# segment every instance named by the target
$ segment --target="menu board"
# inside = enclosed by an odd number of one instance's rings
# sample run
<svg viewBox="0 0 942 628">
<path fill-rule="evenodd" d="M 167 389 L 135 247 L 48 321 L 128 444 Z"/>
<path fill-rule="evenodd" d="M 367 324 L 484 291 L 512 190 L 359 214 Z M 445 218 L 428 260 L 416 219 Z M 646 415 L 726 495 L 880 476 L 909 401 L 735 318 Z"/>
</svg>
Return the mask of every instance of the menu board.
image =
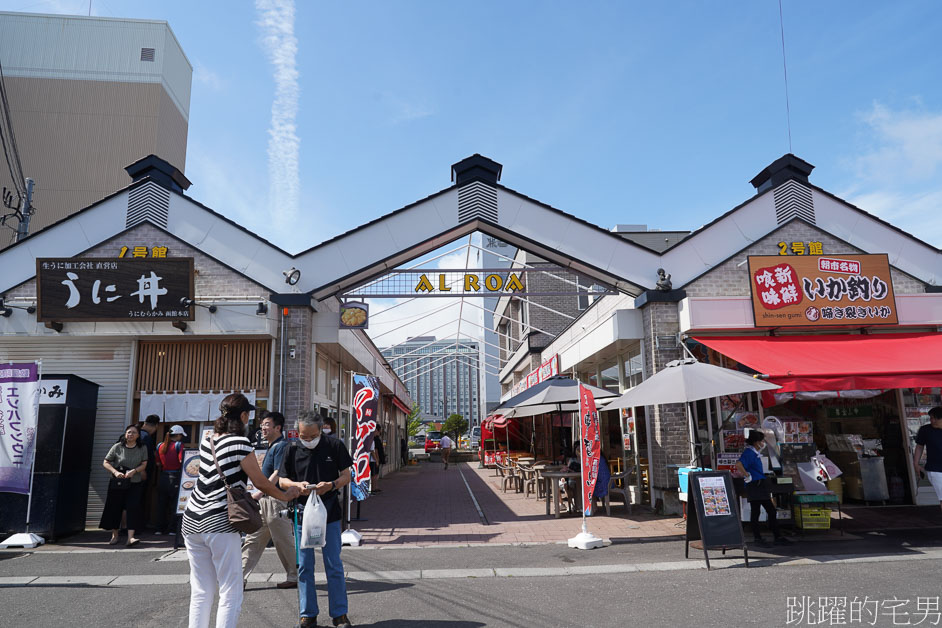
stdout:
<svg viewBox="0 0 942 628">
<path fill-rule="evenodd" d="M 729 515 L 731 514 L 730 502 L 723 478 L 715 476 L 700 478 L 699 484 L 704 506 L 704 513 L 706 517 Z"/>
<path fill-rule="evenodd" d="M 200 463 L 199 450 L 185 450 L 183 456 L 181 480 L 178 493 L 176 514 L 183 514 L 189 497 L 195 487 L 199 474 Z"/>
<path fill-rule="evenodd" d="M 785 443 L 791 443 L 802 444 L 813 443 L 813 426 L 811 422 L 799 421 L 783 421 Z"/>
</svg>

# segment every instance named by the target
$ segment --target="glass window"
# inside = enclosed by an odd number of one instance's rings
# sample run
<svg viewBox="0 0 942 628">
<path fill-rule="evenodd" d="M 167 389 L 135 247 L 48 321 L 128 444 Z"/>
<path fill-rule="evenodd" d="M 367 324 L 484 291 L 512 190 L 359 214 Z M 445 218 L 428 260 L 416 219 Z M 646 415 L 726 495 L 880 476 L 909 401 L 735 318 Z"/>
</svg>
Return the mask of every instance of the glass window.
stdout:
<svg viewBox="0 0 942 628">
<path fill-rule="evenodd" d="M 339 364 L 335 363 L 330 363 L 329 384 L 329 399 L 335 402 L 338 398 L 339 388 L 339 372 L 340 374 Z"/>
<path fill-rule="evenodd" d="M 618 365 L 617 362 L 601 370 L 601 388 L 617 393 L 619 392 L 619 386 Z"/>
<path fill-rule="evenodd" d="M 317 365 L 316 382 L 317 380 L 316 392 L 321 395 L 327 395 L 328 361 L 324 356 L 318 355 L 317 358 Z"/>
</svg>

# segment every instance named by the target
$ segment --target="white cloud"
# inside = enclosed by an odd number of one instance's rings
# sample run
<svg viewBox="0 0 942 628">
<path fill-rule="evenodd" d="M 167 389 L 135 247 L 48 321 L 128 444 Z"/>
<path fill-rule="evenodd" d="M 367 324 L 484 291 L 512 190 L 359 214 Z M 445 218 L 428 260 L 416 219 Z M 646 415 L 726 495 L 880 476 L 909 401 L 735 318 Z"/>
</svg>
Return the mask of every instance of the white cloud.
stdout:
<svg viewBox="0 0 942 628">
<path fill-rule="evenodd" d="M 390 108 L 393 123 L 397 124 L 420 119 L 431 116 L 435 113 L 432 108 L 418 103 L 406 100 L 390 92 L 383 92 L 380 99 Z"/>
<path fill-rule="evenodd" d="M 863 125 L 862 136 L 867 137 L 867 143 L 851 161 L 856 173 L 856 181 L 839 195 L 850 202 L 937 247 L 942 243 L 942 222 L 937 219 L 942 208 L 942 137 L 942 112 L 927 111 L 923 108 L 894 110 L 880 103 L 874 103 L 869 111 L 861 113 L 858 117 Z"/>
<path fill-rule="evenodd" d="M 268 149 L 269 182 L 270 190 L 269 210 L 276 228 L 286 229 L 295 221 L 299 212 L 300 186 L 299 165 L 300 140 L 297 134 L 296 121 L 300 97 L 299 75 L 296 63 L 298 47 L 294 32 L 295 8 L 293 0 L 256 0 L 255 4 L 260 16 L 258 23 L 262 32 L 261 44 L 274 68 L 275 86 Z"/>
<path fill-rule="evenodd" d="M 886 182 L 895 182 L 901 179 L 911 182 L 924 181 L 934 176 L 942 161 L 942 114 L 924 111 L 894 111 L 879 103 L 875 103 L 870 111 L 862 114 L 861 119 L 868 127 L 874 139 L 874 145 L 856 161 L 861 176 Z"/>
<path fill-rule="evenodd" d="M 208 68 L 198 61 L 196 61 L 193 71 L 193 80 L 198 83 L 203 85 L 215 91 L 221 90 L 224 85 L 224 81 L 219 75 Z"/>
</svg>

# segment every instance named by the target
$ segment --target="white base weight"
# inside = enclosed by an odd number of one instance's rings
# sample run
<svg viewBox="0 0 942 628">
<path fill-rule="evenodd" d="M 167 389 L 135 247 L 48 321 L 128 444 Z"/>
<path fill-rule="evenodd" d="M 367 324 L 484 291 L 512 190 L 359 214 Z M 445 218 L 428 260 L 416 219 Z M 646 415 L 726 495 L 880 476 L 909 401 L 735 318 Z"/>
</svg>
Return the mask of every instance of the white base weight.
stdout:
<svg viewBox="0 0 942 628">
<path fill-rule="evenodd" d="M 19 547 L 30 549 L 45 544 L 45 539 L 33 533 L 18 533 L 9 537 L 0 544 L 0 549 Z"/>
<path fill-rule="evenodd" d="M 582 532 L 572 538 L 568 539 L 568 547 L 585 550 L 603 547 L 604 542 L 601 538 L 597 537 L 590 533 L 586 532 Z"/>
<path fill-rule="evenodd" d="M 359 532 L 353 529 L 348 529 L 342 533 L 341 537 L 342 545 L 357 547 L 361 545 L 362 541 L 362 537 Z"/>
</svg>

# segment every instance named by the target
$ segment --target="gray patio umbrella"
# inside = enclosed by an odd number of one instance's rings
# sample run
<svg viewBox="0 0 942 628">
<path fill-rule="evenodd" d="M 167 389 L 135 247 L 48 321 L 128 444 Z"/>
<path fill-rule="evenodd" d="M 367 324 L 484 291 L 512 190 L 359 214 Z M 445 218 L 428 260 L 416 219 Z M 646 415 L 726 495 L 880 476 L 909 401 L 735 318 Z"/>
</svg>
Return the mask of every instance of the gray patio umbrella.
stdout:
<svg viewBox="0 0 942 628">
<path fill-rule="evenodd" d="M 692 358 L 671 361 L 659 372 L 627 391 L 618 398 L 605 405 L 605 410 L 674 403 L 684 403 L 721 396 L 776 389 L 781 387 L 737 371 L 699 362 Z"/>
<path fill-rule="evenodd" d="M 757 379 L 737 371 L 699 362 L 692 358 L 671 361 L 663 369 L 626 392 L 618 398 L 604 406 L 605 410 L 675 403 L 684 403 L 688 413 L 688 424 L 691 430 L 691 457 L 695 462 L 696 454 L 694 447 L 693 428 L 690 418 L 689 402 L 728 395 L 778 389 L 778 385 Z"/>
<path fill-rule="evenodd" d="M 578 404 L 579 399 L 578 382 L 568 377 L 560 376 L 553 376 L 525 390 L 501 404 L 493 413 L 503 413 L 511 409 L 515 409 L 515 416 L 530 416 L 518 413 L 529 407 L 547 407 L 541 412 L 564 411 L 567 404 Z M 592 393 L 595 399 L 618 397 L 617 393 L 583 383 Z M 578 412 L 578 405 L 574 409 Z"/>
</svg>

